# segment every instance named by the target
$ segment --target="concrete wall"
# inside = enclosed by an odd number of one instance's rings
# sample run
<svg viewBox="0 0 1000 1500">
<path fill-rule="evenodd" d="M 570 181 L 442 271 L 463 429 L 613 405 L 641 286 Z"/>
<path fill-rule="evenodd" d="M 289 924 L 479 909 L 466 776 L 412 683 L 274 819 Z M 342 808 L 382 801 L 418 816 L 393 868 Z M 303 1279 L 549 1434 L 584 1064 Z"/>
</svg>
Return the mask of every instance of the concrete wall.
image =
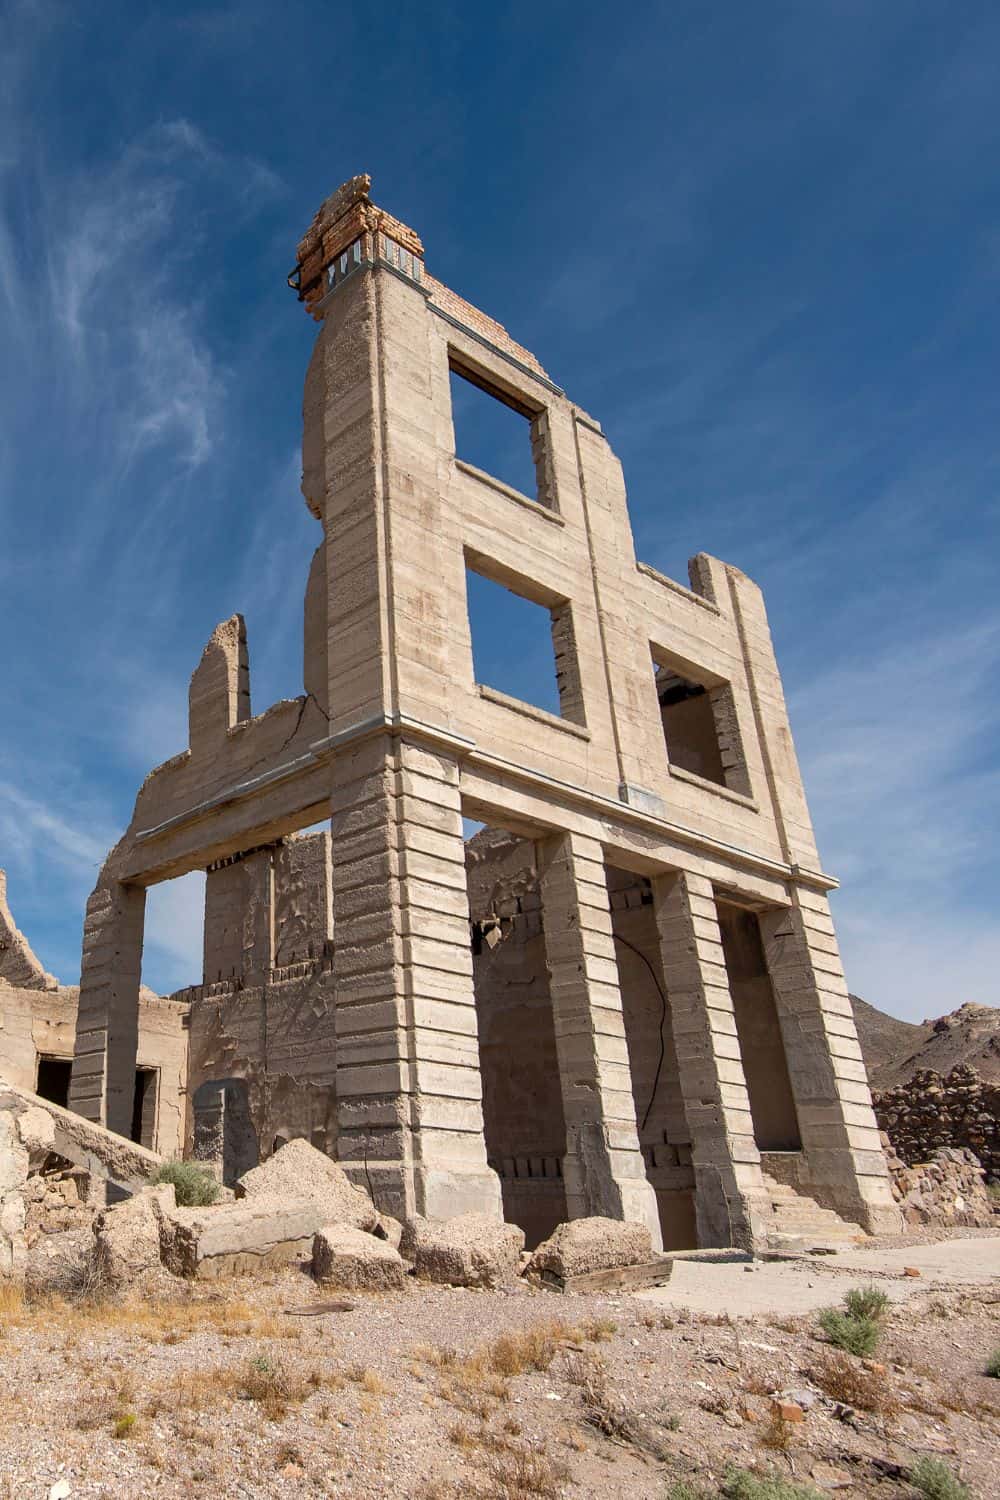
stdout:
<svg viewBox="0 0 1000 1500">
<path fill-rule="evenodd" d="M 198 1141 L 195 1102 L 205 1100 L 210 1113 L 218 1107 L 212 1090 L 226 1090 L 229 1117 L 220 1137 L 197 1148 L 202 1155 L 220 1149 L 229 1161 L 224 1177 L 267 1156 L 285 1140 L 302 1137 L 335 1157 L 338 1145 L 336 1017 L 332 989 L 330 833 L 326 831 L 289 838 L 210 868 L 207 880 L 203 983 L 180 993 L 190 1008 L 188 1111 L 185 1136 L 191 1151 Z M 227 1147 L 225 1129 L 236 1132 L 238 1139 Z"/>
<path fill-rule="evenodd" d="M 33 1093 L 38 1085 L 40 1060 L 55 1059 L 70 1064 L 73 1060 L 79 993 L 77 986 L 60 986 L 53 990 L 28 990 L 0 984 L 0 1076 L 15 1086 Z M 142 1143 L 163 1156 L 180 1155 L 184 1144 L 184 1103 L 187 1085 L 187 1013 L 185 1004 L 144 991 L 139 1002 L 139 1039 L 136 1068 L 154 1072 L 153 1128 Z"/>
<path fill-rule="evenodd" d="M 301 296 L 321 325 L 307 372 L 303 406 L 303 497 L 323 531 L 306 592 L 302 696 L 251 718 L 245 627 L 237 615 L 216 627 L 190 683 L 188 746 L 145 778 L 129 828 L 109 857 L 88 907 L 72 1100 L 83 1112 L 114 1125 L 125 1116 L 132 1086 L 145 886 L 194 868 L 209 869 L 205 991 L 194 999 L 194 1080 L 224 1073 L 246 1084 L 262 1150 L 294 1111 L 281 1079 L 309 1076 L 309 1104 L 293 1128 L 318 1133 L 399 1212 L 500 1211 L 500 1182 L 486 1159 L 490 1131 L 514 1147 L 515 1085 L 483 1082 L 480 1059 L 517 1043 L 510 994 L 484 1012 L 469 952 L 463 814 L 530 839 L 535 849 L 555 1059 L 565 1134 L 563 1181 L 568 1214 L 600 1212 L 679 1225 L 693 1175 L 698 1236 L 707 1243 L 752 1242 L 765 1192 L 740 1046 L 740 1027 L 755 1058 L 766 1054 L 760 1007 L 731 993 L 717 900 L 756 911 L 803 1141 L 803 1182 L 861 1223 L 891 1225 L 894 1212 L 825 896 L 835 883 L 820 868 L 760 589 L 735 567 L 699 553 L 681 585 L 636 560 L 622 470 L 599 425 L 553 382 L 530 351 L 426 271 L 419 235 L 371 202 L 368 179 L 357 178 L 326 200 L 298 249 Z M 465 589 L 470 568 L 550 611 L 561 712 L 547 713 L 477 679 Z M 449 387 L 453 369 L 523 415 L 538 485 L 526 496 L 470 465 L 457 450 Z M 678 761 L 665 738 L 652 666 L 705 689 L 717 744 Z M 330 906 L 312 868 L 287 869 L 281 839 L 328 816 L 335 941 L 329 982 L 318 954 L 289 961 L 319 929 L 330 940 Z M 654 1111 L 645 1113 L 651 1042 L 659 1058 L 657 958 L 670 1003 L 678 1086 L 662 1083 L 672 1064 L 666 1044 Z M 614 908 L 608 867 L 647 879 L 652 901 Z M 531 1030 L 547 1046 L 540 989 Z M 480 974 L 509 960 L 478 954 Z M 678 1088 L 690 1141 L 679 1139 Z"/>
</svg>

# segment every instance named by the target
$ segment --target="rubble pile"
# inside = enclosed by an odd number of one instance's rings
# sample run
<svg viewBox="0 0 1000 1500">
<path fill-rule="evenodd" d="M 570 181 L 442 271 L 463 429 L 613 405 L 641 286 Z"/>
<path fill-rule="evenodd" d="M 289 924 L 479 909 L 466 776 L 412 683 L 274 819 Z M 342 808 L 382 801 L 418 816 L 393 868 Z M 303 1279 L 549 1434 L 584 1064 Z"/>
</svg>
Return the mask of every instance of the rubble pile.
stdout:
<svg viewBox="0 0 1000 1500">
<path fill-rule="evenodd" d="M 893 1193 L 907 1225 L 941 1224 L 970 1227 L 993 1227 L 998 1223 L 997 1211 L 986 1187 L 984 1170 L 973 1152 L 963 1148 L 944 1147 L 934 1151 L 928 1161 L 909 1166 L 897 1155 L 887 1136 L 882 1137 L 891 1176 Z"/>
</svg>

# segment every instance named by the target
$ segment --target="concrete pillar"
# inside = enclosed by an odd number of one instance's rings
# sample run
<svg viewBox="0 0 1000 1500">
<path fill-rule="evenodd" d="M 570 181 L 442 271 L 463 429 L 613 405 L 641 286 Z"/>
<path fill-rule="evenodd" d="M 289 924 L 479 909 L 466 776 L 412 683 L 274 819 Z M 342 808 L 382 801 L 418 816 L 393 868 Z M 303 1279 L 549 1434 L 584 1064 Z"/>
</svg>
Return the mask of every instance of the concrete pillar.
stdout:
<svg viewBox="0 0 1000 1500">
<path fill-rule="evenodd" d="M 867 1078 L 826 896 L 807 889 L 799 889 L 793 907 L 764 913 L 760 919 L 761 935 L 779 1017 L 802 1140 L 803 1158 L 799 1185 L 817 1201 L 874 1232 L 897 1232 L 900 1224 L 874 1114 Z"/>
<path fill-rule="evenodd" d="M 541 841 L 538 852 L 546 952 L 566 1131 L 564 1175 L 569 1218 L 597 1215 L 642 1222 L 650 1228 L 655 1249 L 661 1246 L 658 1208 L 640 1153 L 605 870 L 600 843 L 572 832 Z"/>
<path fill-rule="evenodd" d="M 691 1138 L 699 1246 L 751 1246 L 758 1230 L 753 1217 L 765 1194 L 755 1138 L 711 881 L 701 875 L 682 872 L 653 879 L 654 905 L 686 1117 Z"/>
<path fill-rule="evenodd" d="M 500 1181 L 487 1165 L 457 764 L 445 757 L 380 735 L 336 758 L 331 806 L 333 901 L 337 934 L 334 959 L 337 1031 L 337 1084 L 340 1160 L 353 1177 L 373 1191 L 379 1208 L 396 1216 L 419 1215 L 446 1217 L 473 1210 L 502 1218 Z"/>
<path fill-rule="evenodd" d="M 80 994 L 69 1106 L 81 1115 L 126 1137 L 130 1136 L 134 1099 L 145 904 L 145 888 L 111 880 L 98 885 L 86 904 Z"/>
</svg>

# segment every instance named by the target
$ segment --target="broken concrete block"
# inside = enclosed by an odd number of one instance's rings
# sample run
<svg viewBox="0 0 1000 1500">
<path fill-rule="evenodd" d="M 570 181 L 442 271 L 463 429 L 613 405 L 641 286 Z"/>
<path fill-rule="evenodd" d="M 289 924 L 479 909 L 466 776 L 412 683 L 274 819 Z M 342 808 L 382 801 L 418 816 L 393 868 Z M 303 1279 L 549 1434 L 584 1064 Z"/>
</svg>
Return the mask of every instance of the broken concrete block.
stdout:
<svg viewBox="0 0 1000 1500">
<path fill-rule="evenodd" d="M 403 1224 L 398 1220 L 387 1215 L 379 1214 L 376 1223 L 370 1232 L 377 1238 L 391 1245 L 393 1249 L 398 1251 L 401 1244 L 403 1232 Z"/>
<path fill-rule="evenodd" d="M 429 1281 L 464 1286 L 494 1287 L 517 1276 L 524 1242 L 524 1232 L 516 1226 L 503 1223 L 488 1216 L 473 1213 L 446 1220 L 436 1220 L 417 1217 L 406 1221 L 399 1252 L 413 1262 L 417 1276 Z"/>
<path fill-rule="evenodd" d="M 530 1259 L 528 1270 L 535 1273 L 550 1272 L 563 1279 L 597 1271 L 643 1264 L 652 1258 L 651 1232 L 645 1225 L 595 1216 L 578 1219 L 559 1225 L 549 1239 L 539 1245 Z"/>
<path fill-rule="evenodd" d="M 175 1191 L 172 1183 L 144 1189 L 129 1199 L 101 1211 L 94 1222 L 95 1261 L 99 1270 L 114 1287 L 130 1286 L 160 1268 L 163 1215 L 176 1212 Z"/>
<path fill-rule="evenodd" d="M 395 1248 L 385 1240 L 363 1232 L 349 1225 L 327 1225 L 316 1234 L 313 1244 L 313 1273 L 317 1280 L 350 1290 L 399 1290 L 406 1284 L 407 1266 Z"/>
<path fill-rule="evenodd" d="M 321 1224 L 344 1223 L 364 1231 L 372 1231 L 380 1219 L 370 1197 L 351 1183 L 342 1167 L 303 1139 L 296 1139 L 285 1144 L 265 1162 L 242 1176 L 235 1186 L 237 1200 L 252 1199 L 262 1196 L 292 1197 L 324 1205 Z"/>
<path fill-rule="evenodd" d="M 315 1233 L 326 1224 L 321 1206 L 308 1199 L 263 1194 L 235 1203 L 188 1209 L 180 1208 L 164 1214 L 161 1225 L 161 1254 L 164 1265 L 177 1276 L 213 1279 L 257 1270 L 262 1267 L 310 1260 Z"/>
<path fill-rule="evenodd" d="M 18 1116 L 17 1124 L 21 1143 L 28 1152 L 32 1169 L 40 1167 L 47 1156 L 55 1150 L 55 1129 L 53 1120 L 48 1111 L 32 1104 Z"/>
</svg>

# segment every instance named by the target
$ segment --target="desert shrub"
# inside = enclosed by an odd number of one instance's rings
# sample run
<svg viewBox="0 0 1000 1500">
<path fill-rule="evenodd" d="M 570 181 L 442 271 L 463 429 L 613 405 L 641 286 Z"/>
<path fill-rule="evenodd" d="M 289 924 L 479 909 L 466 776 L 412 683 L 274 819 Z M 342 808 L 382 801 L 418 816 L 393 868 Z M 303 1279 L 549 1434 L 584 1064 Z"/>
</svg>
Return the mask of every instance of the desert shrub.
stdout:
<svg viewBox="0 0 1000 1500">
<path fill-rule="evenodd" d="M 149 1180 L 153 1185 L 174 1184 L 177 1206 L 188 1207 L 199 1207 L 211 1205 L 217 1200 L 220 1186 L 208 1170 L 194 1162 L 176 1160 L 163 1163 Z"/>
<path fill-rule="evenodd" d="M 873 1284 L 864 1287 L 852 1288 L 845 1294 L 844 1303 L 849 1315 L 858 1320 L 878 1320 L 884 1316 L 889 1306 L 889 1298 L 885 1292 Z"/>
<path fill-rule="evenodd" d="M 898 1401 L 884 1374 L 865 1369 L 839 1352 L 822 1360 L 810 1370 L 811 1379 L 830 1398 L 850 1407 L 872 1412 L 886 1418 L 898 1413 Z"/>
<path fill-rule="evenodd" d="M 988 1359 L 984 1368 L 984 1373 L 988 1376 L 1000 1379 L 1000 1348 L 998 1348 Z"/>
<path fill-rule="evenodd" d="M 719 1494 L 727 1500 L 821 1500 L 819 1492 L 812 1487 L 800 1485 L 773 1474 L 759 1475 L 745 1469 L 729 1469 L 726 1474 Z"/>
<path fill-rule="evenodd" d="M 993 1202 L 1000 1203 L 1000 1180 L 988 1183 L 986 1189 L 988 1195 Z"/>
<path fill-rule="evenodd" d="M 869 1356 L 875 1351 L 882 1331 L 877 1320 L 870 1318 L 857 1318 L 835 1308 L 827 1308 L 820 1311 L 818 1321 L 828 1340 L 837 1347 L 859 1357 Z"/>
<path fill-rule="evenodd" d="M 112 1436 L 117 1440 L 127 1440 L 137 1435 L 139 1420 L 137 1415 L 132 1412 L 127 1412 L 118 1417 L 112 1428 Z"/>
<path fill-rule="evenodd" d="M 489 1500 L 526 1500 L 530 1497 L 537 1497 L 541 1500 L 557 1500 L 569 1475 L 566 1466 L 550 1457 L 543 1451 L 524 1448 L 510 1447 L 490 1454 L 488 1461 L 489 1489 L 485 1492 Z"/>
<path fill-rule="evenodd" d="M 927 1500 L 971 1500 L 971 1494 L 967 1487 L 958 1480 L 947 1465 L 941 1461 L 930 1457 L 923 1457 L 911 1469 L 909 1479 L 911 1484 Z"/>
</svg>

